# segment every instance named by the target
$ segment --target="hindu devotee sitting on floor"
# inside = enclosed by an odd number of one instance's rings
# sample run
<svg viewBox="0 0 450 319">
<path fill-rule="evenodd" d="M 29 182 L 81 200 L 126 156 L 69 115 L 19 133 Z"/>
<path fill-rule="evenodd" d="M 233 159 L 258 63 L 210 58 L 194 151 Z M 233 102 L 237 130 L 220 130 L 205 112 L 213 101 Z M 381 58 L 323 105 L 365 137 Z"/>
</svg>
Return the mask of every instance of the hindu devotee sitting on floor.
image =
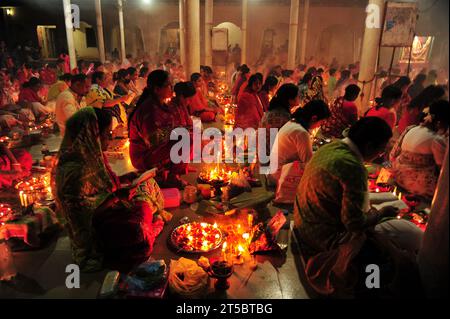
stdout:
<svg viewBox="0 0 450 319">
<path fill-rule="evenodd" d="M 400 103 L 401 102 L 402 92 L 399 88 L 389 85 L 383 89 L 381 96 L 375 99 L 376 105 L 370 109 L 366 112 L 365 116 L 369 116 L 378 117 L 382 119 L 393 129 L 396 123 L 397 116 L 395 111 Z"/>
<path fill-rule="evenodd" d="M 259 97 L 261 101 L 263 107 L 263 111 L 266 112 L 268 111 L 271 97 L 275 95 L 277 87 L 278 87 L 278 81 L 276 77 L 272 76 L 268 76 L 265 81 L 261 89 L 258 94 Z"/>
<path fill-rule="evenodd" d="M 217 112 L 216 110 L 209 106 L 209 102 L 205 92 L 204 91 L 204 82 L 200 74 L 201 73 L 193 73 L 190 78 L 192 83 L 196 89 L 196 93 L 192 100 L 190 110 L 190 114 L 200 118 L 202 122 L 211 122 L 215 120 Z"/>
<path fill-rule="evenodd" d="M 331 114 L 330 118 L 325 121 L 324 122 L 321 127 L 321 132 L 323 135 L 338 138 L 342 138 L 343 131 L 355 123 L 358 119 L 358 111 L 355 102 L 361 90 L 357 85 L 352 84 L 346 87 L 344 96 L 338 98 L 333 104 L 330 109 Z"/>
<path fill-rule="evenodd" d="M 129 99 L 129 95 L 122 96 L 115 98 L 113 93 L 107 89 L 108 85 L 107 78 L 104 72 L 97 71 L 92 74 L 91 79 L 91 86 L 89 91 L 85 99 L 86 105 L 98 108 L 103 108 L 111 113 L 113 117 L 113 129 L 120 124 L 126 126 L 126 112 L 121 103 L 125 103 Z"/>
<path fill-rule="evenodd" d="M 196 93 L 196 89 L 191 82 L 178 82 L 174 87 L 175 96 L 171 100 L 169 104 L 170 109 L 176 113 L 175 117 L 179 122 L 178 124 L 174 124 L 174 127 L 179 127 L 192 128 L 193 125 L 191 117 L 189 115 L 189 108 Z"/>
<path fill-rule="evenodd" d="M 441 166 L 443 162 L 448 141 L 449 117 L 449 101 L 441 100 L 433 103 L 429 108 L 428 113 L 424 119 L 422 124 L 406 128 L 391 152 L 390 157 L 393 163 L 394 173 L 396 183 L 410 193 L 423 196 L 431 200 L 434 194 Z"/>
<path fill-rule="evenodd" d="M 121 184 L 129 184 L 138 174 L 130 173 L 119 177 L 112 171 L 104 154 L 109 142 L 112 122 L 111 114 L 101 109 L 86 107 L 74 114 L 67 122 L 65 133 L 59 153 L 56 169 L 56 197 L 59 211 L 66 220 L 71 244 L 73 260 L 79 265 L 82 271 L 89 272 L 100 270 L 105 266 L 111 266 L 117 269 L 122 269 L 136 265 L 148 259 L 152 250 L 154 240 L 163 228 L 164 222 L 157 213 L 162 211 L 164 202 L 159 187 L 152 178 L 134 188 L 121 188 Z"/>
<path fill-rule="evenodd" d="M 170 155 L 170 151 L 175 141 L 170 140 L 171 131 L 178 126 L 179 122 L 177 110 L 172 109 L 165 102 L 173 96 L 172 86 L 168 72 L 161 70 L 155 70 L 148 75 L 147 86 L 135 108 L 130 115 L 128 122 L 130 146 L 130 156 L 132 164 L 136 169 L 144 171 L 156 167 L 158 170 L 157 182 L 162 187 L 175 187 L 182 188 L 185 183 L 180 179 L 180 175 L 186 174 L 187 164 L 183 163 L 175 164 L 171 161 Z"/>
<path fill-rule="evenodd" d="M 401 117 L 398 124 L 398 130 L 401 135 L 407 127 L 420 124 L 423 117 L 423 110 L 430 106 L 434 102 L 440 99 L 444 98 L 445 92 L 444 88 L 440 86 L 430 85 L 414 97 L 410 102 L 404 109 Z"/>
<path fill-rule="evenodd" d="M 61 75 L 58 80 L 49 87 L 47 94 L 47 101 L 56 101 L 57 98 L 59 94 L 66 90 L 70 87 L 71 79 L 72 75 L 70 73 L 66 73 L 66 74 Z"/>
<path fill-rule="evenodd" d="M 283 84 L 277 91 L 275 95 L 270 102 L 269 106 L 268 111 L 264 113 L 260 123 L 260 127 L 266 129 L 266 150 L 269 155 L 270 153 L 270 129 L 273 128 L 279 129 L 287 122 L 291 119 L 291 115 L 290 110 L 296 107 L 300 104 L 299 89 L 296 85 L 292 84 Z"/>
<path fill-rule="evenodd" d="M 54 112 L 54 105 L 48 105 L 42 98 L 39 94 L 42 88 L 42 81 L 36 77 L 32 77 L 29 81 L 25 82 L 22 86 L 19 96 L 19 103 L 25 105 L 29 105 L 37 119 L 40 119 Z"/>
<path fill-rule="evenodd" d="M 364 117 L 351 127 L 347 138 L 333 142 L 320 148 L 307 165 L 297 191 L 297 195 L 294 206 L 295 233 L 302 247 L 302 252 L 307 260 L 306 274 L 311 284 L 318 293 L 345 297 L 353 296 L 365 288 L 364 281 L 366 277 L 365 268 L 367 264 L 390 265 L 391 269 L 396 266 L 391 262 L 400 259 L 399 249 L 380 235 L 385 228 L 380 225 L 373 229 L 383 218 L 396 216 L 397 210 L 388 206 L 379 211 L 369 207 L 368 194 L 368 177 L 364 162 L 369 162 L 384 152 L 387 144 L 392 135 L 392 131 L 385 121 L 375 117 Z M 408 229 L 397 238 L 408 238 L 409 247 L 400 248 L 416 251 L 420 245 L 420 240 L 414 240 L 422 233 L 415 227 L 410 228 L 398 227 L 398 231 Z M 393 274 L 384 272 L 380 274 L 385 280 L 383 286 L 394 281 Z M 407 268 L 402 271 L 412 271 L 414 263 L 403 260 Z M 395 220 L 387 223 L 403 222 Z M 385 256 L 392 257 L 386 260 Z"/>
<path fill-rule="evenodd" d="M 238 96 L 242 86 L 243 85 L 248 81 L 250 71 L 249 67 L 245 64 L 244 64 L 239 67 L 239 72 L 237 76 L 237 78 L 231 91 L 233 98 L 234 103 L 238 103 Z"/>
<path fill-rule="evenodd" d="M 249 128 L 253 128 L 257 129 L 263 115 L 263 106 L 258 94 L 262 86 L 262 80 L 261 82 L 262 75 L 254 74 L 249 78 L 247 86 L 245 90 L 239 100 L 237 104 L 236 114 L 235 119 L 235 126 L 244 129 Z"/>
<path fill-rule="evenodd" d="M 278 167 L 277 171 L 269 176 L 271 183 L 277 183 L 280 177 L 283 165 L 297 161 L 300 162 L 300 167 L 304 168 L 311 158 L 313 153 L 310 131 L 315 128 L 320 127 L 321 123 L 330 116 L 330 112 L 328 106 L 324 101 L 318 100 L 314 100 L 309 102 L 302 108 L 297 109 L 295 113 L 292 115 L 292 119 L 282 126 L 277 135 L 275 141 L 278 147 L 272 149 L 270 156 L 270 161 L 275 163 L 275 156 L 278 160 Z"/>
<path fill-rule="evenodd" d="M 61 136 L 64 136 L 65 130 L 66 121 L 81 108 L 80 104 L 83 97 L 88 93 L 89 89 L 89 82 L 87 77 L 83 74 L 77 74 L 72 76 L 70 88 L 59 94 L 56 101 L 55 114 L 56 118 L 56 122 L 59 128 Z"/>
</svg>

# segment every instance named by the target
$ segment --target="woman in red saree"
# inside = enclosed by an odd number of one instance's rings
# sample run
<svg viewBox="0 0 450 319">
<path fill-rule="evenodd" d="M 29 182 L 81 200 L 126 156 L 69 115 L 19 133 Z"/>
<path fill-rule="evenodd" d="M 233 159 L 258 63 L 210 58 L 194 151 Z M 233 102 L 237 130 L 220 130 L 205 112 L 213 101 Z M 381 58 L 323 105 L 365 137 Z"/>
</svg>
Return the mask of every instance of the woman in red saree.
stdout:
<svg viewBox="0 0 450 319">
<path fill-rule="evenodd" d="M 176 164 L 171 161 L 170 155 L 170 151 L 172 147 L 177 141 L 170 140 L 170 135 L 173 129 L 178 127 L 179 119 L 176 110 L 173 109 L 165 102 L 173 96 L 172 84 L 168 72 L 161 70 L 155 70 L 149 74 L 147 81 L 147 86 L 133 111 L 130 115 L 128 120 L 130 147 L 130 156 L 133 166 L 139 170 L 148 170 L 156 167 L 158 170 L 157 182 L 162 187 L 175 187 L 182 188 L 185 183 L 180 179 L 180 175 L 186 174 L 187 164 L 183 162 Z"/>
<path fill-rule="evenodd" d="M 196 116 L 200 118 L 202 122 L 214 122 L 217 112 L 217 111 L 210 107 L 209 102 L 206 96 L 207 92 L 205 92 L 205 83 L 201 77 L 200 73 L 193 73 L 191 76 L 191 81 L 194 86 L 196 90 L 196 94 L 192 98 L 190 110 L 190 114 Z"/>
<path fill-rule="evenodd" d="M 258 129 L 263 113 L 263 106 L 259 97 L 258 94 L 262 86 L 262 81 L 261 79 L 262 75 L 257 73 L 253 75 L 249 78 L 247 87 L 237 105 L 235 121 L 235 127 L 239 127 L 243 129 L 250 128 Z"/>
<path fill-rule="evenodd" d="M 134 172 L 119 177 L 112 170 L 103 151 L 107 149 L 111 136 L 112 116 L 103 110 L 87 107 L 78 111 L 68 120 L 65 133 L 59 153 L 55 174 L 57 208 L 66 220 L 66 225 L 71 242 L 72 257 L 84 272 L 100 271 L 104 266 L 126 272 L 132 267 L 148 259 L 153 248 L 154 240 L 163 228 L 164 223 L 161 216 L 165 214 L 163 210 L 164 201 L 159 188 L 154 180 L 150 179 L 133 188 L 121 188 L 121 184 L 130 184 L 137 176 Z"/>
</svg>

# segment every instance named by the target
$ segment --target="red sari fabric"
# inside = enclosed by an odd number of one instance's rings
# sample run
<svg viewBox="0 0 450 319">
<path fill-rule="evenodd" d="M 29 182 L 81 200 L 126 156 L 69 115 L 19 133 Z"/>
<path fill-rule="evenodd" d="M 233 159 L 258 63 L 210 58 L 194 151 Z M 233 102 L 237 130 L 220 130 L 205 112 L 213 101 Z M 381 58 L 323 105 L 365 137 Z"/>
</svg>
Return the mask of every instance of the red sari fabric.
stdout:
<svg viewBox="0 0 450 319">
<path fill-rule="evenodd" d="M 259 97 L 263 108 L 263 112 L 267 112 L 270 103 L 269 96 L 268 92 L 264 91 L 260 91 L 258 94 Z"/>
<path fill-rule="evenodd" d="M 190 110 L 190 114 L 195 116 L 200 117 L 200 118 L 202 122 L 211 122 L 215 120 L 215 116 L 216 116 L 215 112 L 208 110 L 208 101 L 203 94 L 201 90 L 202 89 L 197 89 L 196 93 L 192 99 Z"/>
<path fill-rule="evenodd" d="M 170 152 L 171 148 L 177 141 L 170 141 L 170 134 L 174 128 L 179 127 L 180 121 L 178 117 L 178 112 L 171 110 L 167 104 L 162 105 L 150 96 L 142 105 L 138 106 L 129 123 L 130 156 L 133 166 L 139 170 L 147 170 L 156 167 L 159 173 L 169 171 L 174 174 L 185 174 L 186 170 L 186 164 L 182 163 L 178 164 L 173 164 L 170 158 Z"/>
<path fill-rule="evenodd" d="M 398 125 L 398 129 L 399 135 L 403 133 L 407 127 L 420 124 L 421 116 L 421 112 L 416 108 L 411 110 L 405 107 L 404 111 L 403 111 L 401 119 L 399 121 Z"/>
<path fill-rule="evenodd" d="M 246 91 L 242 95 L 237 105 L 235 120 L 235 126 L 244 129 L 251 127 L 252 128 L 257 129 L 263 115 L 263 107 L 257 93 Z"/>
<path fill-rule="evenodd" d="M 176 117 L 174 125 L 177 127 L 181 127 L 192 128 L 193 125 L 192 120 L 186 107 L 182 106 L 176 98 L 173 98 L 169 104 L 169 109 L 174 111 L 176 115 Z"/>
<path fill-rule="evenodd" d="M 32 164 L 32 158 L 31 154 L 24 150 L 17 149 L 19 150 L 11 150 L 14 156 L 21 165 L 22 170 L 28 173 L 31 172 Z M 12 171 L 12 163 L 6 155 L 0 155 L 0 171 Z M 4 176 L 0 175 L 0 189 L 4 187 L 11 187 L 13 183 L 13 178 L 10 176 Z"/>
<path fill-rule="evenodd" d="M 40 72 L 40 77 L 44 84 L 46 85 L 50 85 L 54 84 L 58 80 L 56 72 L 53 71 L 49 69 L 45 69 Z"/>
<path fill-rule="evenodd" d="M 37 93 L 30 88 L 25 88 L 21 90 L 19 96 L 19 102 L 29 102 L 29 103 L 33 102 L 37 102 L 42 103 L 42 100 Z"/>
<path fill-rule="evenodd" d="M 371 117 L 371 116 L 380 118 L 384 120 L 390 127 L 392 129 L 393 129 L 396 123 L 396 114 L 388 109 L 384 107 L 380 107 L 377 109 L 373 106 L 366 114 L 367 117 Z"/>
</svg>

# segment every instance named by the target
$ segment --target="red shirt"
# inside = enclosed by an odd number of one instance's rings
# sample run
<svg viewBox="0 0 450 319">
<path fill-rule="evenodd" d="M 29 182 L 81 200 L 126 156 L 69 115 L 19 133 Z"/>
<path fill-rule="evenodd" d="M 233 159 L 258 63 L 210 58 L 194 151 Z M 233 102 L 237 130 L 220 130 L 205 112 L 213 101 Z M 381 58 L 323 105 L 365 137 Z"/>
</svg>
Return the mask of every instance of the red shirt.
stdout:
<svg viewBox="0 0 450 319">
<path fill-rule="evenodd" d="M 37 102 L 42 103 L 42 101 L 38 94 L 30 88 L 24 88 L 20 91 L 19 98 L 19 102 Z"/>
<path fill-rule="evenodd" d="M 190 109 L 190 114 L 194 115 L 193 114 L 201 112 L 208 108 L 208 101 L 204 96 L 201 90 L 197 88 L 196 93 L 192 98 L 192 101 Z"/>
<path fill-rule="evenodd" d="M 246 91 L 242 95 L 237 105 L 235 120 L 235 126 L 244 129 L 251 127 L 257 129 L 263 115 L 263 107 L 257 93 L 250 92 Z"/>
<path fill-rule="evenodd" d="M 49 85 L 50 85 L 54 84 L 57 80 L 57 73 L 49 69 L 43 69 L 40 73 L 40 77 L 44 84 Z"/>
<path fill-rule="evenodd" d="M 345 118 L 347 119 L 348 123 L 353 123 L 357 121 L 358 117 L 358 112 L 356 104 L 353 102 L 344 100 L 342 106 L 342 111 Z"/>
<path fill-rule="evenodd" d="M 393 129 L 395 125 L 396 121 L 396 114 L 385 107 L 380 107 L 377 109 L 373 106 L 366 114 L 369 118 L 369 116 L 378 117 L 382 119 Z"/>
<path fill-rule="evenodd" d="M 357 121 L 358 117 L 357 108 L 354 102 L 346 101 L 343 97 L 339 97 L 330 108 L 331 116 L 321 125 L 322 131 L 325 135 L 340 138 L 342 137 L 342 133 L 346 128 L 350 126 Z"/>
</svg>

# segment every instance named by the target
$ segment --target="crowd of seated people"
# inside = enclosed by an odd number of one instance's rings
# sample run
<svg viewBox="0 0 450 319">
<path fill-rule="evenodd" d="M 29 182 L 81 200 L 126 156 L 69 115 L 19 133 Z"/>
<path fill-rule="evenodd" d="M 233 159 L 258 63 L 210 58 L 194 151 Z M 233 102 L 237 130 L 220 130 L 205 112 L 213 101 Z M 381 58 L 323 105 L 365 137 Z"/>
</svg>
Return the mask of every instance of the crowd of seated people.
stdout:
<svg viewBox="0 0 450 319">
<path fill-rule="evenodd" d="M 376 93 L 375 106 L 359 105 L 361 89 L 357 82 L 359 63 L 340 67 L 335 61 L 330 65 L 311 62 L 286 71 L 278 64 L 264 66 L 267 72 L 246 65 L 238 66 L 229 84 L 231 97 L 236 105 L 235 127 L 243 129 L 276 129 L 277 149 L 266 148 L 271 161 L 278 160 L 277 171 L 268 176 L 273 186 L 278 183 L 283 166 L 295 162 L 301 163 L 302 175 L 291 208 L 294 212 L 295 230 L 307 259 L 306 273 L 315 289 L 325 294 L 354 295 L 361 290 L 362 266 L 368 263 L 390 264 L 392 269 L 405 271 L 391 261 L 400 259 L 399 247 L 417 253 L 417 229 L 410 229 L 399 221 L 390 221 L 409 245 L 400 244 L 394 247 L 385 242 L 387 227 L 383 220 L 398 213 L 391 206 L 379 211 L 368 206 L 367 172 L 364 165 L 388 152 L 393 165 L 394 178 L 399 187 L 429 200 L 433 196 L 448 141 L 448 105 L 445 86 L 438 84 L 431 74 L 419 73 L 412 82 L 405 76 L 385 84 Z M 177 127 L 192 128 L 194 116 L 204 122 L 216 122 L 222 110 L 215 101 L 217 90 L 215 74 L 210 66 L 202 66 L 198 73 L 184 74 L 182 65 L 173 60 L 155 64 L 129 57 L 123 63 L 79 61 L 77 68 L 70 70 L 67 55 L 62 55 L 55 65 L 34 66 L 24 62 L 17 70 L 5 69 L 0 71 L 0 123 L 3 135 L 20 126 L 54 115 L 62 140 L 55 169 L 58 211 L 65 217 L 72 246 L 73 259 L 86 271 L 94 271 L 110 264 L 123 266 L 128 263 L 137 263 L 148 259 L 155 240 L 167 220 L 160 188 L 175 187 L 182 189 L 188 184 L 181 178 L 188 171 L 189 153 L 179 164 L 170 160 L 171 147 L 177 142 L 169 137 Z M 118 177 L 111 168 L 105 155 L 112 132 L 120 125 L 130 141 L 129 154 L 133 166 L 139 173 L 158 167 L 156 177 L 134 189 L 121 188 L 136 178 L 136 173 Z M 31 160 L 28 155 L 1 147 L 0 152 L 0 186 L 10 186 L 14 180 L 29 174 Z M 313 140 L 316 133 L 332 138 L 332 142 L 313 151 Z M 397 284 L 396 271 L 382 274 Z"/>
</svg>

